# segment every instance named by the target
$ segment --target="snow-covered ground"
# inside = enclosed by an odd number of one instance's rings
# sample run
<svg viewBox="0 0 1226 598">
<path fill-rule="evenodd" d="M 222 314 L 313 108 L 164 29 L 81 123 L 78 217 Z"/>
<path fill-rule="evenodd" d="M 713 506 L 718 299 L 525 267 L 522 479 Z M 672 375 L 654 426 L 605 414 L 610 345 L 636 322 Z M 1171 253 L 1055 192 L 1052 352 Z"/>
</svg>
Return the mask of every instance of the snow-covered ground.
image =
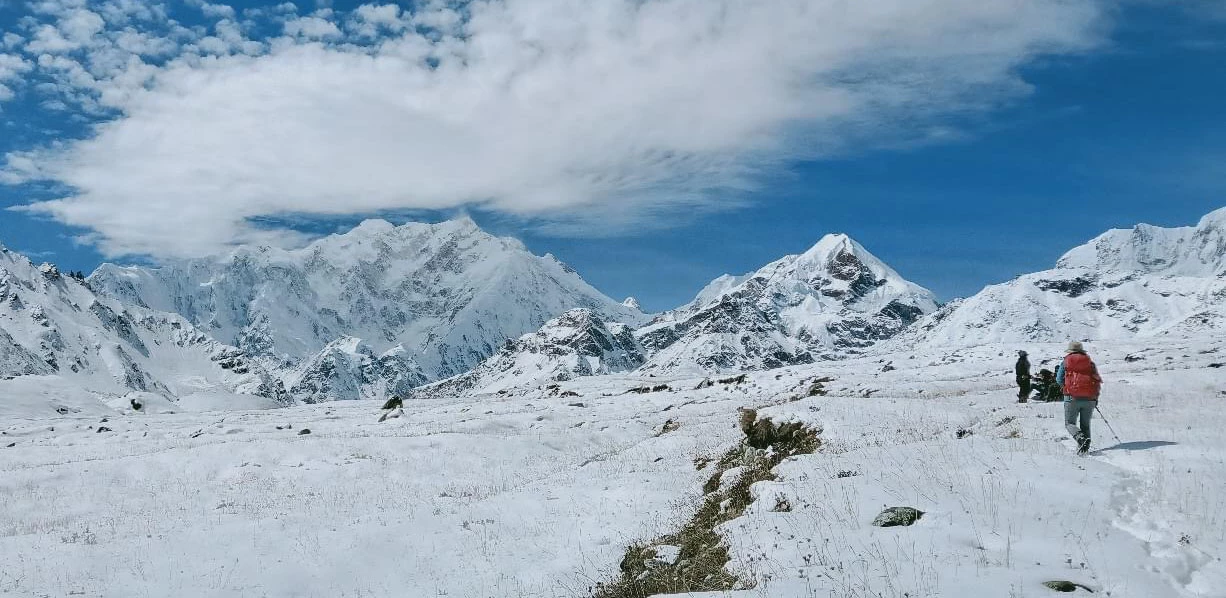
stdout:
<svg viewBox="0 0 1226 598">
<path fill-rule="evenodd" d="M 1226 342 L 1161 339 L 1145 345 L 1089 346 L 1107 381 L 1101 407 L 1124 442 L 1116 443 L 1101 419 L 1095 419 L 1095 453 L 1077 458 L 1063 429 L 1059 403 L 1016 403 L 1012 377 L 1013 349 L 1028 349 L 1036 369 L 1060 356 L 1058 345 L 994 346 L 817 364 L 751 374 L 746 382 L 694 390 L 700 380 L 607 376 L 568 381 L 555 388 L 409 403 L 402 416 L 380 423 L 377 402 L 341 402 L 264 411 L 147 413 L 92 411 L 50 419 L 30 417 L 12 398 L 0 422 L 0 593 L 21 596 L 586 596 L 591 585 L 614 578 L 626 544 L 666 534 L 693 512 L 710 471 L 696 470 L 695 457 L 720 454 L 740 440 L 736 408 L 767 406 L 761 414 L 821 425 L 823 444 L 818 453 L 789 459 L 777 468 L 778 480 L 753 486 L 759 500 L 742 516 L 721 528 L 733 556 L 730 568 L 755 588 L 715 596 L 1046 596 L 1043 580 L 1071 580 L 1104 595 L 1147 598 L 1226 597 L 1226 367 Z M 868 525 L 887 506 L 910 506 L 926 513 L 911 527 L 878 528 Z M 830 376 L 829 395 L 796 399 L 816 376 Z M 638 395 L 631 388 L 660 385 L 670 388 Z M 660 435 L 669 420 L 680 427 Z"/>
</svg>

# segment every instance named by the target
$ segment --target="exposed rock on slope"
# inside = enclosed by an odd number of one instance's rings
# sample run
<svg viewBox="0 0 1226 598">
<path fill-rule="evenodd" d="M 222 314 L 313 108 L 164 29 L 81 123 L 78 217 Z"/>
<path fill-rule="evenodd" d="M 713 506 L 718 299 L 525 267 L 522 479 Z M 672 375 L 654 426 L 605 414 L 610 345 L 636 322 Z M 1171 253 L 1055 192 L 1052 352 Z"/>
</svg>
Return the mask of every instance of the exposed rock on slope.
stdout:
<svg viewBox="0 0 1226 598">
<path fill-rule="evenodd" d="M 576 308 L 548 322 L 538 331 L 507 342 L 497 354 L 469 372 L 418 390 L 421 396 L 454 395 L 472 391 L 493 392 L 511 387 L 567 380 L 579 377 L 630 371 L 641 365 L 646 358 L 628 326 L 617 323 L 606 324 L 590 310 Z"/>
</svg>

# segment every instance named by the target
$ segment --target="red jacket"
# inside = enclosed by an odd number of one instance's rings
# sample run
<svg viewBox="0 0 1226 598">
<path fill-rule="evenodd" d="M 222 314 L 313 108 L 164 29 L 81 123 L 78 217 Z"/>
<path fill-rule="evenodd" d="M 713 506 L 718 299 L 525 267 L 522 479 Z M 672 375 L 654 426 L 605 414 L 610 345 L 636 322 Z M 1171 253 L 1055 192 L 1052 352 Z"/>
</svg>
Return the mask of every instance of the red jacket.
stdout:
<svg viewBox="0 0 1226 598">
<path fill-rule="evenodd" d="M 1081 353 L 1070 353 L 1064 359 L 1064 381 L 1063 394 L 1070 397 L 1095 400 L 1099 397 L 1102 381 L 1093 362 L 1088 355 Z"/>
</svg>

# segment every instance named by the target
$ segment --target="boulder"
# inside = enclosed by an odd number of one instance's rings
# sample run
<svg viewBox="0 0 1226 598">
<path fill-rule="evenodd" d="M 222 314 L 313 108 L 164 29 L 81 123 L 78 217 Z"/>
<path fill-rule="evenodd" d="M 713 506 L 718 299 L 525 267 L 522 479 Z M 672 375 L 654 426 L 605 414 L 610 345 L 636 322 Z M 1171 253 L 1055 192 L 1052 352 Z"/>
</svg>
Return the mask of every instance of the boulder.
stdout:
<svg viewBox="0 0 1226 598">
<path fill-rule="evenodd" d="M 911 526 L 922 517 L 924 512 L 918 510 L 910 507 L 891 507 L 886 509 L 873 520 L 872 525 L 878 527 Z"/>
</svg>

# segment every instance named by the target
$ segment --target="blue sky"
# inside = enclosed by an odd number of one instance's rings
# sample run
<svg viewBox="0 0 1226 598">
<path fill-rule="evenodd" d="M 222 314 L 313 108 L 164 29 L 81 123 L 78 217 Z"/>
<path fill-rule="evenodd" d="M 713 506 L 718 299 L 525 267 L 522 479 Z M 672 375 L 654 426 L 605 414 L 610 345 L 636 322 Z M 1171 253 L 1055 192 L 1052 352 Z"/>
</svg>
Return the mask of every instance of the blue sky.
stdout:
<svg viewBox="0 0 1226 598">
<path fill-rule="evenodd" d="M 742 50 L 808 32 L 730 25 L 706 47 L 679 47 L 666 35 L 664 49 L 633 57 L 665 14 L 701 21 L 683 1 L 650 18 L 579 14 L 572 21 L 544 21 L 522 2 L 377 11 L 339 2 L 324 12 L 314 3 L 243 15 L 256 4 L 170 4 L 164 16 L 112 16 L 94 28 L 81 10 L 104 15 L 103 3 L 54 2 L 41 6 L 0 0 L 0 30 L 16 34 L 6 50 L 28 66 L 1 82 L 0 154 L 8 155 L 0 208 L 71 196 L 82 199 L 38 211 L 0 211 L 0 242 L 33 257 L 87 272 L 110 255 L 120 261 L 202 254 L 234 242 L 301 242 L 301 236 L 345 227 L 365 216 L 438 219 L 463 210 L 492 232 L 520 237 L 536 253 L 553 252 L 610 296 L 636 295 L 649 310 L 680 305 L 716 275 L 749 271 L 785 254 L 803 251 L 827 232 L 847 232 L 910 279 L 948 299 L 1050 264 L 1066 250 L 1110 228 L 1136 224 L 1189 225 L 1226 202 L 1226 14 L 1209 4 L 1141 2 L 1103 5 L 1094 13 L 1014 15 L 978 12 L 925 24 L 924 34 L 904 29 L 914 15 L 870 24 L 890 34 L 875 44 L 850 39 L 819 47 L 769 46 L 761 58 Z M 174 41 L 165 50 L 137 49 L 145 70 L 97 65 L 114 55 L 124 29 Z M 110 42 L 66 39 L 63 49 L 27 48 L 43 24 Z M 741 22 L 775 19 L 777 29 L 802 1 L 771 0 Z M 601 36 L 607 27 L 637 44 L 596 53 L 581 35 Z M 512 40 L 490 23 L 516 20 L 540 38 Z M 70 58 L 91 74 L 73 79 L 53 57 Z M 988 50 L 973 28 L 994 18 Z M 944 27 L 966 37 L 966 44 L 925 33 Z M 232 161 L 226 156 L 263 143 L 265 149 Z M 461 50 L 446 49 L 448 36 L 471 41 Z M 595 65 L 610 65 L 600 79 L 583 80 Z M 507 60 L 525 47 L 534 48 L 524 63 Z M 720 48 L 738 50 L 711 64 Z M 265 225 L 289 220 L 292 231 Z M 502 11 L 483 21 L 480 10 Z"/>
</svg>

